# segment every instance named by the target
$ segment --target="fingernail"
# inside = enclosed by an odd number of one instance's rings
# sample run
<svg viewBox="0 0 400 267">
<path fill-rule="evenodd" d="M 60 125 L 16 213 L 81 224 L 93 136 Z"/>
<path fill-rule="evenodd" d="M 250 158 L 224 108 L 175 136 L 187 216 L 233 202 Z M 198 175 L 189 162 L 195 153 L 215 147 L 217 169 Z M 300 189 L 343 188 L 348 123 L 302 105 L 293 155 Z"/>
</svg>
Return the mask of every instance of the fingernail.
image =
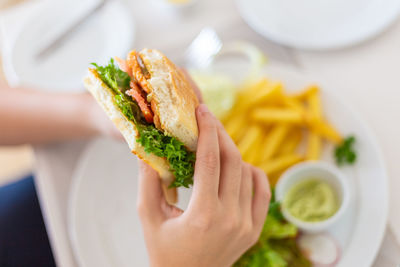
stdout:
<svg viewBox="0 0 400 267">
<path fill-rule="evenodd" d="M 199 114 L 200 115 L 204 115 L 210 113 L 209 110 L 205 104 L 200 104 L 197 109 L 197 110 Z"/>
</svg>

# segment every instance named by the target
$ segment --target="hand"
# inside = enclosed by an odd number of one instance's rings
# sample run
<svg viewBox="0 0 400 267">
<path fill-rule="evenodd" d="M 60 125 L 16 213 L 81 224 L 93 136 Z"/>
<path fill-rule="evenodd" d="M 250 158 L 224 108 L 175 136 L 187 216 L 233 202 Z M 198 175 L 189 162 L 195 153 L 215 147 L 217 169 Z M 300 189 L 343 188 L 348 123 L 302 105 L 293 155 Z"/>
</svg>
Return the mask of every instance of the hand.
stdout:
<svg viewBox="0 0 400 267">
<path fill-rule="evenodd" d="M 242 161 L 239 152 L 233 142 L 220 124 L 208 110 L 205 105 L 200 105 L 196 111 L 199 130 L 199 137 L 194 179 L 193 193 L 187 210 L 183 211 L 173 206 L 168 205 L 164 199 L 158 174 L 147 165 L 142 162 L 139 184 L 138 211 L 143 227 L 146 244 L 152 266 L 171 266 L 175 267 L 186 266 L 215 266 L 219 267 L 232 265 L 241 255 L 257 241 L 267 214 L 270 195 L 268 180 L 262 171 Z"/>
</svg>

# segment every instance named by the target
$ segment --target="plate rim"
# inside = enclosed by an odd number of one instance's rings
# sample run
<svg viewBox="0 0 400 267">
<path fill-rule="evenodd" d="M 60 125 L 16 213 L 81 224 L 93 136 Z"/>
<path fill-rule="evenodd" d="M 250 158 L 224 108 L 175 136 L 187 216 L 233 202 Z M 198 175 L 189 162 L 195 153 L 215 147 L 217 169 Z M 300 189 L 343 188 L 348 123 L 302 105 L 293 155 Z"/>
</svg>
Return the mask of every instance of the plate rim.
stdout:
<svg viewBox="0 0 400 267">
<path fill-rule="evenodd" d="M 235 0 L 238 12 L 249 27 L 266 39 L 278 44 L 307 51 L 321 51 L 338 50 L 349 47 L 353 47 L 369 40 L 371 40 L 383 33 L 388 28 L 396 22 L 400 14 L 400 5 L 398 5 L 396 10 L 391 14 L 383 19 L 373 27 L 366 33 L 356 35 L 352 38 L 348 38 L 343 40 L 337 41 L 335 43 L 315 44 L 301 40 L 296 40 L 298 41 L 288 39 L 282 35 L 276 34 L 267 29 L 262 25 L 257 20 L 250 12 L 246 11 L 247 9 L 242 7 L 247 4 L 246 0 Z"/>
<path fill-rule="evenodd" d="M 76 208 L 78 199 L 79 187 L 81 186 L 85 167 L 86 164 L 89 159 L 91 152 L 99 143 L 104 142 L 104 138 L 97 138 L 88 142 L 88 143 L 79 157 L 77 165 L 74 170 L 71 177 L 72 179 L 68 196 L 67 207 L 67 230 L 69 239 L 71 244 L 71 248 L 76 261 L 80 267 L 86 266 L 79 251 L 78 238 L 76 228 L 77 230 L 76 221 Z"/>
</svg>

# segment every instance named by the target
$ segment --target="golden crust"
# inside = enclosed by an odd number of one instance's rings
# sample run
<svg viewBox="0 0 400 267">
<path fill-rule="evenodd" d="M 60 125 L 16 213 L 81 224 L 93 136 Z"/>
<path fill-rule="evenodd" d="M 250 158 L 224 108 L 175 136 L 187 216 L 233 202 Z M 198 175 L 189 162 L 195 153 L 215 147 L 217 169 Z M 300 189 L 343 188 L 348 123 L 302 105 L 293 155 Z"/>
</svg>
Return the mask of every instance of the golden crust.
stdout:
<svg viewBox="0 0 400 267">
<path fill-rule="evenodd" d="M 152 97 L 156 107 L 154 111 L 155 115 L 159 117 L 162 130 L 167 133 L 177 138 L 181 141 L 192 151 L 196 151 L 198 135 L 198 130 L 195 110 L 199 103 L 196 95 L 190 83 L 180 69 L 175 66 L 167 57 L 157 50 L 148 49 L 144 49 L 139 53 L 142 58 L 146 67 L 152 76 L 148 83 L 151 91 Z M 164 84 L 157 83 L 157 79 L 162 79 Z M 164 90 L 168 92 L 159 92 Z"/>
<path fill-rule="evenodd" d="M 174 63 L 173 63 L 166 57 L 163 58 L 167 66 L 169 67 L 172 84 L 173 85 L 171 89 L 175 91 L 178 96 L 177 100 L 181 103 L 175 103 L 182 108 L 182 112 L 187 115 L 183 117 L 186 123 L 185 124 L 190 127 L 191 131 L 195 132 L 198 137 L 197 119 L 196 121 L 195 110 L 199 104 L 197 97 L 190 83 L 180 69 L 177 68 Z"/>
</svg>

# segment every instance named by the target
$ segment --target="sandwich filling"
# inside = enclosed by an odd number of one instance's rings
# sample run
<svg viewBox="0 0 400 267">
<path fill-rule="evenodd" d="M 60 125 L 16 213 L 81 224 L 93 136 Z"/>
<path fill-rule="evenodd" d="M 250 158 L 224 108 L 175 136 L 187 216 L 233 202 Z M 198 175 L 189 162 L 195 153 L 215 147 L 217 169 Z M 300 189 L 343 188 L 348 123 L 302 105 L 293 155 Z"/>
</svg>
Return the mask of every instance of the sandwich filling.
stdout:
<svg viewBox="0 0 400 267">
<path fill-rule="evenodd" d="M 174 137 L 165 134 L 161 127 L 159 119 L 155 111 L 156 106 L 151 97 L 151 89 L 147 81 L 151 76 L 150 72 L 147 70 L 142 60 L 135 50 L 128 55 L 127 61 L 117 58 L 119 67 L 116 66 L 112 58 L 107 66 L 102 66 L 92 63 L 101 79 L 111 90 L 114 96 L 114 102 L 127 119 L 134 123 L 136 127 L 138 135 L 137 142 L 144 147 L 146 153 L 151 153 L 159 157 L 165 158 L 168 162 L 170 167 L 170 171 L 174 174 L 175 178 L 169 187 L 188 187 L 193 184 L 193 179 L 195 158 L 195 154 L 187 149 L 183 143 Z"/>
</svg>

